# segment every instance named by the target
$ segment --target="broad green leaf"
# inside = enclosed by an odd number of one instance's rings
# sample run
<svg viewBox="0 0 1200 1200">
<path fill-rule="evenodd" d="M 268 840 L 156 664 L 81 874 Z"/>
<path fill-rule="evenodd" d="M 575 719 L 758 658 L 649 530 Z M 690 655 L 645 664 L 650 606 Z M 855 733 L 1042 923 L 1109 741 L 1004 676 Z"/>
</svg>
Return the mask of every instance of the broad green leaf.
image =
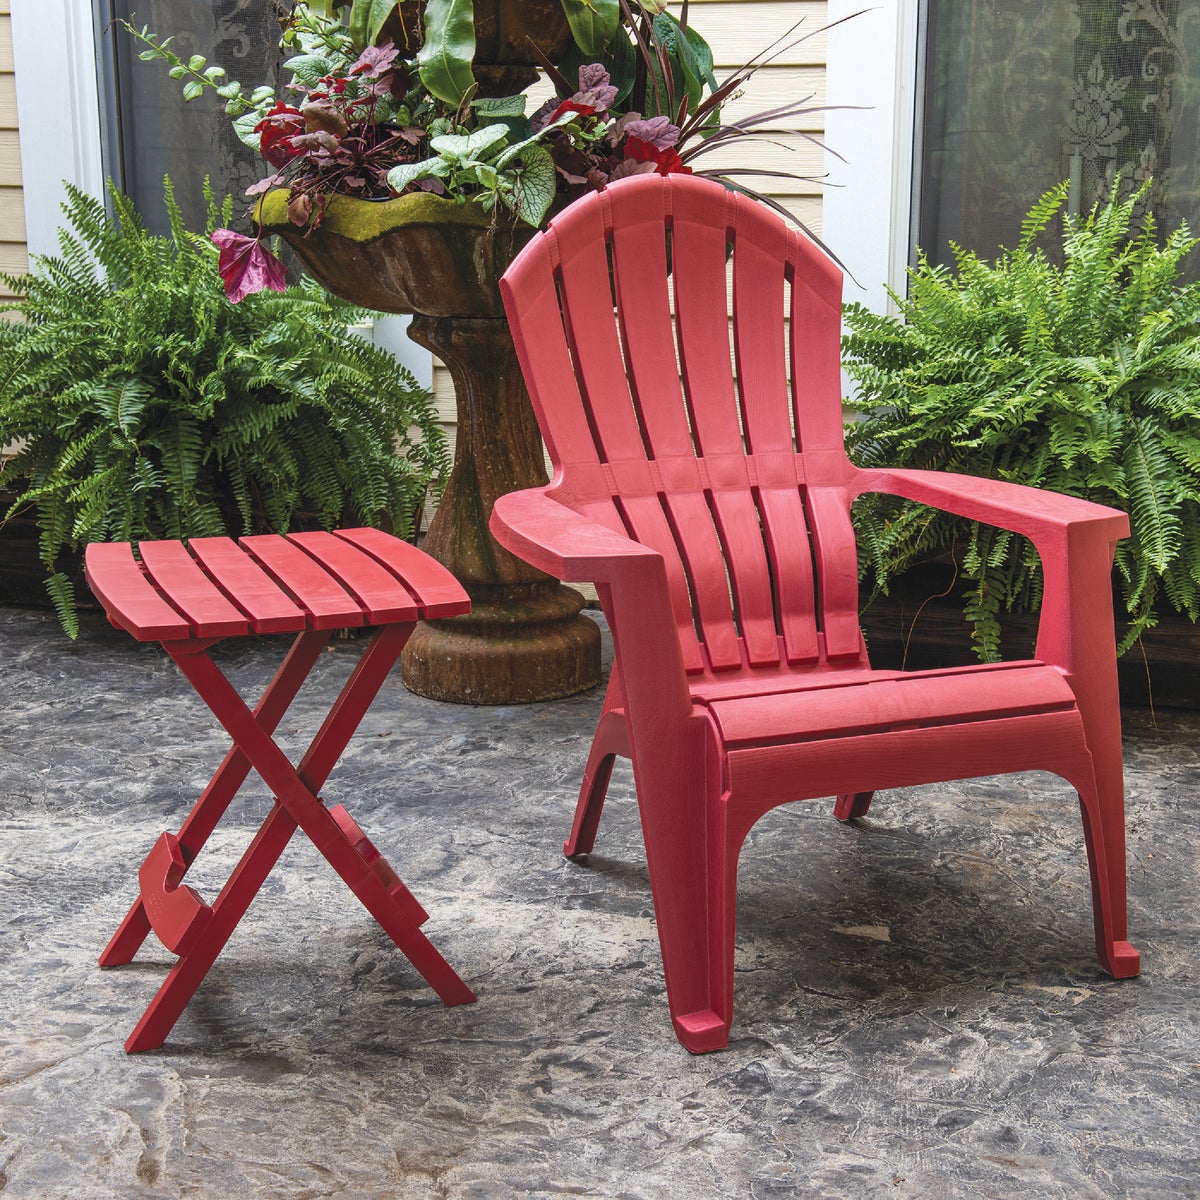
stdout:
<svg viewBox="0 0 1200 1200">
<path fill-rule="evenodd" d="M 562 5 L 570 25 L 575 42 L 585 55 L 598 55 L 604 46 L 616 33 L 620 22 L 620 0 L 562 0 Z"/>
<path fill-rule="evenodd" d="M 451 167 L 447 161 L 439 157 L 435 157 L 418 162 L 398 165 L 389 172 L 387 177 L 388 185 L 397 192 L 401 192 L 412 183 L 421 179 L 434 177 L 443 178 L 450 173 Z"/>
<path fill-rule="evenodd" d="M 471 101 L 471 106 L 481 118 L 494 118 L 525 117 L 527 107 L 527 97 L 522 94 L 502 97 L 483 97 Z"/>
<path fill-rule="evenodd" d="M 552 156 L 545 147 L 536 144 L 526 146 L 521 156 L 521 168 L 519 172 L 516 190 L 516 209 L 521 220 L 534 227 L 540 226 L 555 197 L 557 188 L 557 174 Z"/>
<path fill-rule="evenodd" d="M 475 86 L 472 64 L 475 52 L 474 0 L 428 0 L 425 11 L 425 39 L 417 58 L 420 78 L 429 92 L 446 103 L 457 106 Z"/>
<path fill-rule="evenodd" d="M 396 0 L 353 0 L 350 16 L 349 29 L 353 45 L 359 51 L 374 43 L 387 18 L 397 9 Z"/>
<path fill-rule="evenodd" d="M 196 99 L 202 95 L 204 89 L 202 84 L 194 79 L 185 83 L 183 90 L 183 97 L 185 101 L 190 101 Z"/>
<path fill-rule="evenodd" d="M 506 139 L 507 131 L 503 125 L 492 125 L 480 129 L 469 135 L 442 135 L 431 140 L 430 147 L 439 155 L 448 158 L 466 159 L 477 158 L 487 150 L 498 145 Z"/>
<path fill-rule="evenodd" d="M 523 155 L 527 149 L 540 142 L 549 133 L 560 126 L 568 124 L 574 119 L 575 113 L 566 113 L 542 128 L 535 134 L 505 148 L 498 158 L 496 164 L 498 168 L 502 170 Z"/>
<path fill-rule="evenodd" d="M 315 87 L 318 80 L 331 72 L 333 64 L 323 56 L 315 54 L 305 54 L 292 57 L 283 64 L 284 68 L 292 72 L 297 82 L 308 88 Z"/>
<path fill-rule="evenodd" d="M 704 79 L 691 45 L 685 36 L 677 20 L 670 14 L 665 12 L 654 18 L 653 26 L 656 36 L 666 50 L 677 79 L 681 74 L 690 105 L 694 109 L 702 99 Z"/>
<path fill-rule="evenodd" d="M 255 127 L 260 121 L 259 115 L 256 111 L 252 110 L 233 120 L 232 124 L 235 134 L 242 143 L 258 152 L 261 146 L 261 134 L 255 132 Z"/>
<path fill-rule="evenodd" d="M 702 79 L 714 92 L 719 85 L 714 72 L 714 58 L 711 48 L 705 39 L 690 24 L 685 31 L 685 40 L 693 55 Z"/>
</svg>

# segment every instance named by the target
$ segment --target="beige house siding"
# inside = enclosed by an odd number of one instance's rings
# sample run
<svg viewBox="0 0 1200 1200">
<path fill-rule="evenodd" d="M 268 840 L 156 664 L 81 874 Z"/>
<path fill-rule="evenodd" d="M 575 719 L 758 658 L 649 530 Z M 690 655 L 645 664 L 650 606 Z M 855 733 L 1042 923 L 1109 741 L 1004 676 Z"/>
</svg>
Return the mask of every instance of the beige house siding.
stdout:
<svg viewBox="0 0 1200 1200">
<path fill-rule="evenodd" d="M 21 170 L 17 125 L 17 112 L 10 9 L 10 0 L 0 0 L 0 272 L 12 274 L 24 272 L 27 268 Z M 0 283 L 0 298 L 10 295 L 9 290 Z"/>
<path fill-rule="evenodd" d="M 823 0 L 690 0 L 690 21 L 713 47 L 718 79 L 752 59 L 802 19 L 802 24 L 784 44 L 807 33 L 812 35 L 754 75 L 743 96 L 727 105 L 729 114 L 745 116 L 812 95 L 814 108 L 824 103 L 827 5 Z M 788 138 L 789 151 L 767 143 L 746 145 L 732 152 L 714 153 L 706 165 L 716 167 L 726 163 L 785 170 L 815 179 L 823 174 L 822 152 L 809 141 Z M 790 208 L 817 236 L 821 230 L 821 188 L 816 181 L 763 179 L 746 181 Z M 455 419 L 455 398 L 450 374 L 439 361 L 434 364 L 434 397 L 439 415 L 452 439 Z M 823 113 L 817 112 L 800 124 L 805 132 L 820 135 L 824 129 Z"/>
</svg>

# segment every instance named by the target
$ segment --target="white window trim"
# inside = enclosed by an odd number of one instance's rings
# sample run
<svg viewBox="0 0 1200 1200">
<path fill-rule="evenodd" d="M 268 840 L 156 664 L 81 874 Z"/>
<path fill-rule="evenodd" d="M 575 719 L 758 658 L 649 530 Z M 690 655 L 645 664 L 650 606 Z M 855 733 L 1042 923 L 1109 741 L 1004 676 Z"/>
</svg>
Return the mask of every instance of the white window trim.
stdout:
<svg viewBox="0 0 1200 1200">
<path fill-rule="evenodd" d="M 826 155 L 827 184 L 822 207 L 822 238 L 847 268 L 844 297 L 884 314 L 894 308 L 886 289 L 902 292 L 910 252 L 914 146 L 917 106 L 919 0 L 893 0 L 852 17 L 862 6 L 852 0 L 829 0 L 829 22 L 851 18 L 829 29 L 826 84 L 826 142 L 831 152 Z"/>
<path fill-rule="evenodd" d="M 78 0 L 12 0 L 11 13 L 27 243 L 30 254 L 52 254 L 58 252 L 57 231 L 61 223 L 61 204 L 66 200 L 65 179 L 92 196 L 102 197 L 104 188 L 92 5 Z M 47 64 L 53 64 L 53 85 L 47 85 Z"/>
</svg>

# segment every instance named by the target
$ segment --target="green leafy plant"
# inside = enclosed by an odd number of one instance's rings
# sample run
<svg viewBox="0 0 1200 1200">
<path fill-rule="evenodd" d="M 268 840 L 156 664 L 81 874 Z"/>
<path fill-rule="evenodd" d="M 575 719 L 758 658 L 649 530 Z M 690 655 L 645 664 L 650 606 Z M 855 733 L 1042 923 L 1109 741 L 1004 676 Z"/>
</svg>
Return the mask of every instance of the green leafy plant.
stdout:
<svg viewBox="0 0 1200 1200">
<path fill-rule="evenodd" d="M 740 141 L 791 135 L 817 140 L 790 124 L 818 109 L 810 95 L 736 122 L 721 124 L 722 107 L 762 67 L 803 37 L 787 41 L 794 29 L 749 63 L 719 81 L 708 42 L 689 24 L 689 3 L 684 0 L 677 18 L 662 0 L 562 0 L 562 32 L 575 38 L 558 62 L 551 62 L 532 37 L 526 40 L 556 89 L 556 97 L 527 117 L 524 95 L 482 96 L 475 71 L 475 0 L 294 0 L 282 32 L 291 79 L 277 92 L 268 86 L 248 90 L 199 54 L 184 58 L 147 28 L 125 27 L 142 46 L 141 58 L 164 61 L 189 102 L 212 90 L 223 98 L 237 135 L 261 154 L 272 171 L 247 191 L 252 196 L 282 185 L 289 189 L 288 217 L 299 227 L 317 228 L 331 194 L 379 200 L 421 190 L 446 195 L 538 226 L 557 202 L 563 204 L 625 175 L 654 171 L 707 174 L 738 190 L 758 194 L 736 178 L 754 175 L 790 177 L 789 171 L 695 165 L 702 155 Z M 222 267 L 231 301 L 281 281 L 281 270 L 256 240 L 228 231 Z M 547 21 L 540 5 L 525 33 Z M 518 78 L 534 79 L 534 67 L 518 67 Z M 766 199 L 793 221 L 790 211 Z"/>
<path fill-rule="evenodd" d="M 1198 242 L 1184 224 L 1160 242 L 1152 215 L 1141 214 L 1149 186 L 1122 198 L 1119 179 L 1108 198 L 1082 217 L 1062 216 L 1061 261 L 1054 261 L 1035 244 L 1060 215 L 1068 192 L 1065 184 L 1046 192 L 1024 220 L 1020 243 L 990 262 L 956 246 L 954 269 L 921 258 L 910 274 L 908 298 L 894 296 L 898 317 L 882 317 L 854 304 L 846 310 L 845 366 L 858 388 L 852 404 L 859 418 L 847 424 L 848 447 L 858 463 L 963 472 L 1024 483 L 1086 498 L 1129 511 L 1133 536 L 1117 545 L 1116 570 L 1126 612 L 1121 652 L 1156 622 L 1162 598 L 1193 621 L 1200 615 L 1200 284 L 1181 281 L 1181 264 Z M 1014 535 L 882 497 L 867 497 L 856 506 L 863 569 L 879 588 L 915 562 L 952 551 L 969 586 L 965 610 L 980 657 L 997 656 L 1002 608 L 1035 611 L 1041 600 L 1041 572 L 1033 547 Z"/>
<path fill-rule="evenodd" d="M 536 144 L 557 127 L 552 123 L 512 144 L 509 119 L 524 118 L 525 97 L 514 97 L 501 114 L 496 101 L 487 106 L 495 121 L 468 134 L 444 134 L 430 138 L 429 147 L 434 153 L 430 158 L 391 169 L 387 179 L 399 193 L 411 184 L 423 180 L 441 180 L 449 194 L 460 196 L 474 193 L 483 210 L 490 212 L 501 202 L 528 224 L 538 227 L 555 199 L 557 184 L 555 164 L 548 150 Z"/>
<path fill-rule="evenodd" d="M 68 633 L 77 631 L 72 580 L 60 568 L 61 555 L 93 541 L 284 531 L 304 523 L 327 527 L 345 520 L 410 534 L 429 487 L 447 472 L 447 452 L 429 397 L 392 358 L 351 331 L 360 311 L 309 283 L 279 295 L 268 291 L 233 307 L 223 297 L 216 250 L 207 237 L 186 230 L 167 180 L 171 236 L 150 236 L 127 198 L 110 186 L 116 219 L 99 202 L 70 187 L 58 257 L 37 258 L 31 275 L 5 278 L 23 320 L 0 322 L 0 444 L 17 442 L 20 450 L 0 468 L 0 484 L 26 490 L 5 516 L 35 506 L 49 591 Z M 209 228 L 228 218 L 230 201 L 218 208 L 209 189 Z"/>
</svg>

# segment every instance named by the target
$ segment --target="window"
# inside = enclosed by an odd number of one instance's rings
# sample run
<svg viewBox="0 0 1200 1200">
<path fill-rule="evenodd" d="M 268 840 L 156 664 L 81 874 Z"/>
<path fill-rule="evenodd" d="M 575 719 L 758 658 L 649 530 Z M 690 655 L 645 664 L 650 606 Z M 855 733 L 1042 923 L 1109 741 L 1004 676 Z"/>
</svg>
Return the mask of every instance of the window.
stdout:
<svg viewBox="0 0 1200 1200">
<path fill-rule="evenodd" d="M 923 31 L 925 51 L 915 241 L 937 259 L 947 261 L 952 239 L 987 256 L 1018 239 L 1021 217 L 1040 194 L 1061 180 L 1071 180 L 1070 208 L 1085 211 L 1106 192 L 1119 173 L 1127 190 L 1154 179 L 1149 204 L 1161 224 L 1172 228 L 1184 219 L 1200 228 L 1197 190 L 1200 176 L 1200 2 L 1186 0 L 927 0 Z"/>
<path fill-rule="evenodd" d="M 236 215 L 247 205 L 243 190 L 261 176 L 262 160 L 235 137 L 221 100 L 211 93 L 189 104 L 181 103 L 181 82 L 170 78 L 165 63 L 139 61 L 140 46 L 114 19 L 146 27 L 160 36 L 174 35 L 173 49 L 185 59 L 196 53 L 223 67 L 248 89 L 277 79 L 282 56 L 279 47 L 278 0 L 97 0 L 103 157 L 105 173 L 119 182 L 153 230 L 164 232 L 163 176 L 171 177 L 185 220 L 192 229 L 204 227 L 203 181 L 209 176 L 218 197 L 233 195 Z"/>
<path fill-rule="evenodd" d="M 1063 179 L 1072 181 L 1071 207 L 1086 211 L 1120 170 L 1127 187 L 1153 177 L 1152 208 L 1162 227 L 1173 228 L 1182 220 L 1200 231 L 1200 0 L 893 0 L 829 31 L 828 104 L 855 106 L 832 110 L 827 115 L 828 185 L 823 200 L 823 237 L 849 268 L 846 297 L 886 311 L 885 285 L 903 291 L 904 269 L 919 244 L 944 262 L 952 239 L 986 255 L 1018 238 L 1021 218 L 1040 194 Z M 828 0 L 831 22 L 863 7 L 853 0 Z"/>
</svg>

